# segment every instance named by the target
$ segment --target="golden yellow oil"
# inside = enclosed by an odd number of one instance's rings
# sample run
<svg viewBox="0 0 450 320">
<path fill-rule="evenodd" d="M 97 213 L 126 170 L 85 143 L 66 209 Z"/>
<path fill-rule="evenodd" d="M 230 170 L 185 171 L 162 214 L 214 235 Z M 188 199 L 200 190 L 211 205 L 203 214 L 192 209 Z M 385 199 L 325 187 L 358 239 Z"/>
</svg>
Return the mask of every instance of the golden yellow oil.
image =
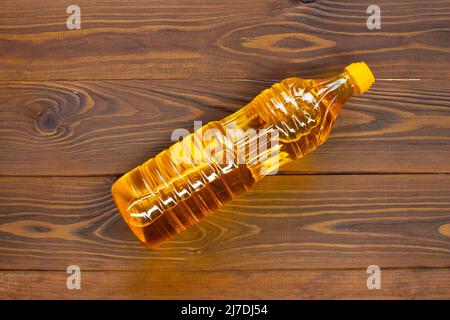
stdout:
<svg viewBox="0 0 450 320">
<path fill-rule="evenodd" d="M 348 74 L 345 72 L 334 77 L 320 80 L 306 80 L 298 78 L 289 78 L 265 90 L 247 105 L 235 113 L 220 121 L 211 122 L 120 178 L 111 188 L 116 203 L 125 220 L 139 240 L 148 246 L 152 247 L 178 233 L 205 217 L 248 190 L 261 178 L 288 162 L 301 157 L 312 151 L 325 141 L 342 106 L 354 93 L 354 86 Z M 237 146 L 244 145 L 253 139 L 258 141 L 256 151 L 266 153 L 262 161 L 251 161 L 253 156 L 248 148 L 242 148 L 247 152 L 239 155 Z M 180 151 L 190 154 L 204 155 L 206 148 L 217 151 L 207 159 L 198 156 L 181 160 L 177 155 Z M 235 135 L 229 139 L 223 137 L 226 133 L 239 131 L 244 132 L 252 132 L 257 134 L 244 138 Z M 233 144 L 231 149 L 219 148 L 218 144 L 224 144 L 224 139 Z M 220 132 L 223 136 L 215 134 L 206 139 L 202 134 L 209 131 Z M 265 134 L 270 137 L 260 141 L 266 141 L 266 146 L 258 140 Z"/>
</svg>

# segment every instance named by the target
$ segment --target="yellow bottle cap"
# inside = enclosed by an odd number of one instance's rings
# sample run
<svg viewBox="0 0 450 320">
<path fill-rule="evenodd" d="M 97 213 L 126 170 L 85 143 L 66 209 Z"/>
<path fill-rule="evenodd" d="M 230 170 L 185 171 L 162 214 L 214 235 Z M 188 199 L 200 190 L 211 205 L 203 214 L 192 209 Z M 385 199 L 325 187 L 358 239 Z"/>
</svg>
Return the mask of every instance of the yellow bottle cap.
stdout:
<svg viewBox="0 0 450 320">
<path fill-rule="evenodd" d="M 373 74 L 368 66 L 365 62 L 356 62 L 358 63 L 353 63 L 349 65 L 344 69 L 347 73 L 351 79 L 354 85 L 357 94 L 362 94 L 366 92 L 372 85 L 376 81 Z"/>
</svg>

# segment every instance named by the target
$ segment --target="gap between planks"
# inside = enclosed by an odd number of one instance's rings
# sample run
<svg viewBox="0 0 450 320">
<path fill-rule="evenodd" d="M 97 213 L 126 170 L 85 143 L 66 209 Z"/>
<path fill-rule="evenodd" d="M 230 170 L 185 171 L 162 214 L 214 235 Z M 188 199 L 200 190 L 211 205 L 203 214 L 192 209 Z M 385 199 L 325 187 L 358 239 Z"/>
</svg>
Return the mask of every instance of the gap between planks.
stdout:
<svg viewBox="0 0 450 320">
<path fill-rule="evenodd" d="M 219 272 L 223 273 L 230 272 L 279 272 L 293 272 L 300 271 L 307 272 L 312 271 L 323 272 L 346 271 L 365 271 L 367 268 L 356 267 L 354 268 L 294 268 L 290 269 L 282 268 L 256 269 L 228 269 L 206 270 L 177 270 L 177 272 L 188 273 L 215 273 Z M 421 270 L 450 270 L 450 265 L 448 266 L 422 266 L 400 267 L 382 267 L 382 270 L 389 271 L 416 270 Z M 0 273 L 5 272 L 66 272 L 68 269 L 13 269 L 9 268 L 3 269 L 0 268 Z M 82 271 L 91 272 L 103 272 L 126 273 L 130 272 L 130 270 L 113 269 L 97 269 L 83 268 Z M 148 269 L 133 268 L 132 272 L 148 272 Z"/>
</svg>

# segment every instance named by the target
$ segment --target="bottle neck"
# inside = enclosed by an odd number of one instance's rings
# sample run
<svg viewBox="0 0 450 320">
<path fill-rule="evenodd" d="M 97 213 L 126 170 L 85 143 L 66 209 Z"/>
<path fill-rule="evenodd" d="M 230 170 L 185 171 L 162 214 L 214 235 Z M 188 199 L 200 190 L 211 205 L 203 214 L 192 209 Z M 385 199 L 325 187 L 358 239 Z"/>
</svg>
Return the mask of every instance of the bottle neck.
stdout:
<svg viewBox="0 0 450 320">
<path fill-rule="evenodd" d="M 328 79 L 324 81 L 319 85 L 318 94 L 318 101 L 325 106 L 324 111 L 325 109 L 324 115 L 327 113 L 331 113 L 334 119 L 333 120 L 337 117 L 345 103 L 355 94 L 355 85 L 350 77 L 347 72 L 343 72 L 335 77 Z"/>
<path fill-rule="evenodd" d="M 357 91 L 357 86 L 353 79 L 348 72 L 349 71 L 344 70 L 340 75 L 341 77 L 345 79 L 346 83 L 349 87 L 350 92 L 348 92 L 349 96 L 350 97 L 356 94 L 357 94 L 358 90 Z"/>
<path fill-rule="evenodd" d="M 275 172 L 282 165 L 294 159 L 303 157 L 324 142 L 328 138 L 334 122 L 344 103 L 355 93 L 353 84 L 347 74 L 342 73 L 333 77 L 319 80 L 307 80 L 296 78 L 290 78 L 274 85 L 269 89 L 264 91 L 245 107 L 235 113 L 220 121 L 220 126 L 225 130 L 233 129 L 232 139 L 235 146 L 244 146 L 243 153 L 247 155 L 245 163 L 252 171 L 256 180 L 270 172 Z M 256 159 L 246 146 L 252 142 L 257 142 L 256 147 L 257 161 L 253 162 L 249 159 Z"/>
</svg>

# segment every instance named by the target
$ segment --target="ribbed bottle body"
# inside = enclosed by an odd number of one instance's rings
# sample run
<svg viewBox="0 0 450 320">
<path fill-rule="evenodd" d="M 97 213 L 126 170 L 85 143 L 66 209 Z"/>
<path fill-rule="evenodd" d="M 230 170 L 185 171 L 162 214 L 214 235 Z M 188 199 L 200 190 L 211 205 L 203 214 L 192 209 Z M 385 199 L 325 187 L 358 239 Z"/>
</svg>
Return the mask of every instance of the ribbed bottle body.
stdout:
<svg viewBox="0 0 450 320">
<path fill-rule="evenodd" d="M 250 103 L 233 114 L 220 121 L 211 122 L 120 178 L 113 186 L 112 192 L 117 205 L 124 218 L 139 240 L 149 246 L 153 246 L 187 228 L 247 191 L 259 180 L 266 175 L 277 171 L 280 166 L 295 159 L 300 158 L 312 151 L 327 139 L 334 121 L 344 102 L 354 93 L 351 82 L 345 73 L 332 78 L 321 80 L 304 80 L 297 78 L 287 79 L 265 90 Z"/>
<path fill-rule="evenodd" d="M 138 239 L 148 246 L 153 246 L 167 239 L 199 221 L 249 189 L 254 185 L 255 179 L 250 170 L 245 164 L 239 164 L 233 161 L 226 163 L 220 163 L 216 161 L 202 161 L 186 156 L 182 161 L 174 155 L 176 147 L 187 146 L 190 150 L 198 147 L 197 151 L 201 152 L 197 140 L 199 133 L 197 132 L 186 137 L 181 141 L 120 178 L 113 186 L 113 194 L 116 202 L 124 218 Z M 210 125 L 206 125 L 202 130 L 207 130 Z"/>
</svg>

